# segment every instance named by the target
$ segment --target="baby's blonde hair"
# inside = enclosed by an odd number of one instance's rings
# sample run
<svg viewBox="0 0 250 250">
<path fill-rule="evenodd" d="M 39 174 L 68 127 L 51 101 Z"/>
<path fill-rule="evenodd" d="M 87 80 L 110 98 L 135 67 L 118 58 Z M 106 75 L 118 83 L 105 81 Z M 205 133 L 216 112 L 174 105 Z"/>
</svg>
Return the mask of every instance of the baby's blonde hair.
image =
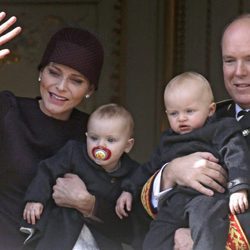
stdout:
<svg viewBox="0 0 250 250">
<path fill-rule="evenodd" d="M 129 129 L 129 133 L 131 137 L 133 136 L 134 132 L 134 120 L 130 112 L 122 106 L 114 103 L 108 103 L 110 104 L 106 104 L 99 107 L 90 115 L 89 120 L 89 121 L 94 118 L 111 118 L 109 119 L 116 118 L 123 118 L 124 122 L 126 122 Z"/>
<path fill-rule="evenodd" d="M 196 72 L 192 71 L 187 71 L 176 76 L 172 79 L 169 82 L 165 87 L 164 96 L 169 92 L 172 91 L 169 89 L 177 87 L 185 87 L 185 84 L 187 87 L 187 80 L 193 81 L 191 80 L 196 80 L 197 86 L 197 88 L 202 88 L 204 92 L 208 98 L 209 102 L 214 102 L 214 98 L 212 90 L 210 84 L 206 78 L 200 74 Z"/>
</svg>

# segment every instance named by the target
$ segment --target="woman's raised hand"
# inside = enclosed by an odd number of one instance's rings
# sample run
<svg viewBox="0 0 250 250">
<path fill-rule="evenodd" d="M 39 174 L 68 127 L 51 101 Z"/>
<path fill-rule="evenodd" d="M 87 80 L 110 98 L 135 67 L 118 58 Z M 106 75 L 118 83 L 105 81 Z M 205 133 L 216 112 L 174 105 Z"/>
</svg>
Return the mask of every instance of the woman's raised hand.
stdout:
<svg viewBox="0 0 250 250">
<path fill-rule="evenodd" d="M 2 45 L 3 45 L 17 36 L 21 31 L 21 27 L 16 27 L 9 31 L 3 35 L 2 34 L 8 30 L 17 20 L 18 19 L 14 16 L 12 16 L 6 21 L 0 24 L 0 59 L 2 59 L 11 52 L 10 51 L 9 49 L 2 49 Z M 0 12 L 0 21 L 1 23 L 6 16 L 6 13 L 4 12 Z"/>
</svg>

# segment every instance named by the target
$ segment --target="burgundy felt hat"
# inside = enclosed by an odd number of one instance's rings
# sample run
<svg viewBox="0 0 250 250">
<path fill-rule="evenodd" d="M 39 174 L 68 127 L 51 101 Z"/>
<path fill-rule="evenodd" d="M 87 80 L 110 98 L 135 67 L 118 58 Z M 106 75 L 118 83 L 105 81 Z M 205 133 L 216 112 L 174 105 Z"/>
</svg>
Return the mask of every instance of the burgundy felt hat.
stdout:
<svg viewBox="0 0 250 250">
<path fill-rule="evenodd" d="M 85 76 L 95 87 L 97 90 L 99 77 L 100 77 L 104 54 L 102 45 L 95 35 L 84 29 L 75 28 L 67 27 L 69 28 L 64 28 L 56 32 L 51 38 L 46 48 L 41 61 L 38 67 L 39 71 L 49 63 L 52 62 L 65 65 L 72 68 L 76 70 Z"/>
</svg>

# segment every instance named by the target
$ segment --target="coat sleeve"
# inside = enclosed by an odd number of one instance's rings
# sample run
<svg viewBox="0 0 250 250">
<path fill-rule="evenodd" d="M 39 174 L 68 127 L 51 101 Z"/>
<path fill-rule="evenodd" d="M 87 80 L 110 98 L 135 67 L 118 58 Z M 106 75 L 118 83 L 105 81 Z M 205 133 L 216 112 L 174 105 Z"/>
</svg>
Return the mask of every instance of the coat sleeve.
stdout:
<svg viewBox="0 0 250 250">
<path fill-rule="evenodd" d="M 11 92 L 7 91 L 3 91 L 1 92 L 0 93 L 0 119 L 4 119 L 2 118 L 7 114 L 9 109 L 14 105 L 14 98 L 15 98 L 13 94 Z"/>
<path fill-rule="evenodd" d="M 138 167 L 130 178 L 126 178 L 122 183 L 121 188 L 122 186 L 122 190 L 129 192 L 133 195 L 134 198 L 138 196 L 143 186 L 152 175 L 162 167 L 164 163 L 162 160 L 160 147 L 157 147 L 157 148 L 152 155 L 150 161 L 147 162 L 143 164 Z"/>
<path fill-rule="evenodd" d="M 54 185 L 57 178 L 62 176 L 66 173 L 70 172 L 71 163 L 71 157 L 73 149 L 71 140 L 61 149 L 58 153 L 50 158 L 44 160 L 39 163 L 37 173 L 28 188 L 26 192 L 25 198 L 25 202 L 31 201 L 40 202 L 44 205 L 51 198 L 52 192 L 52 186 Z"/>
<path fill-rule="evenodd" d="M 225 165 L 228 171 L 229 180 L 228 184 L 229 192 L 231 193 L 242 189 L 246 189 L 250 190 L 250 160 L 249 149 L 247 144 L 241 132 L 241 128 L 237 121 L 233 118 L 226 118 L 218 122 L 216 133 L 214 136 L 219 151 L 222 156 Z"/>
</svg>

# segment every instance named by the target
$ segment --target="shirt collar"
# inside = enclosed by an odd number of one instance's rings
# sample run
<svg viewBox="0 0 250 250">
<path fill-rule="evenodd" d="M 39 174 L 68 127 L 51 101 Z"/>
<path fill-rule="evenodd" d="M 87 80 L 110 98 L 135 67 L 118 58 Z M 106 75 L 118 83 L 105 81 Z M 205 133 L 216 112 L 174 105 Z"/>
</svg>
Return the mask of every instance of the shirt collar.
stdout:
<svg viewBox="0 0 250 250">
<path fill-rule="evenodd" d="M 244 110 L 237 104 L 235 104 L 235 117 L 238 122 L 241 118 L 241 116 L 239 117 L 237 117 L 238 113 L 242 110 Z M 248 112 L 250 111 L 250 109 L 243 109 Z"/>
</svg>

